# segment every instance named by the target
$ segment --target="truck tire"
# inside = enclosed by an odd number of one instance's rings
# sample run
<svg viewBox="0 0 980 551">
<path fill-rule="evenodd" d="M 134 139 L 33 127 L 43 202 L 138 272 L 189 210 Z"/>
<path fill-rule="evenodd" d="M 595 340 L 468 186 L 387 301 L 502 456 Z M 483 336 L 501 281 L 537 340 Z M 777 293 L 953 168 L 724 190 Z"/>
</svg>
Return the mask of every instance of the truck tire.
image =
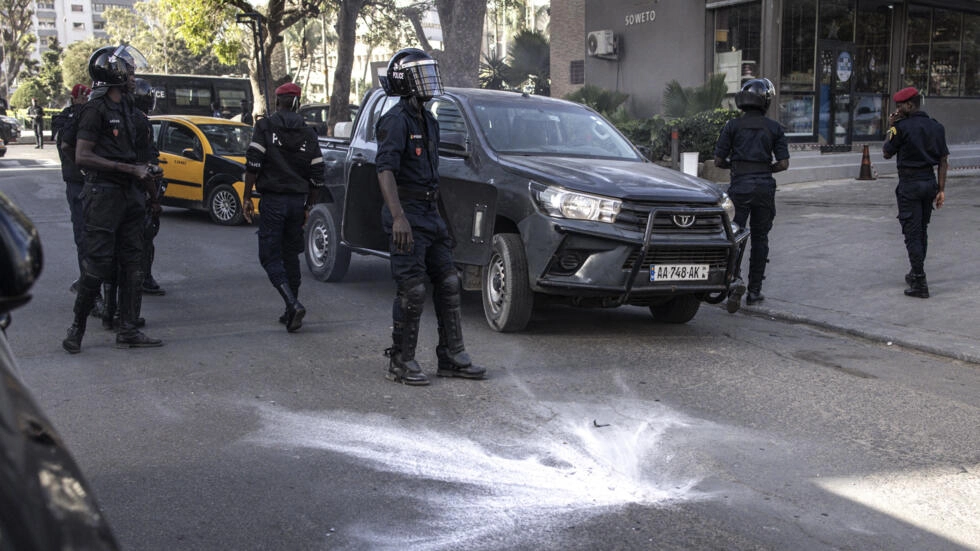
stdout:
<svg viewBox="0 0 980 551">
<path fill-rule="evenodd" d="M 655 320 L 666 323 L 679 324 L 684 324 L 694 318 L 699 309 L 701 301 L 695 295 L 682 295 L 674 298 L 664 303 L 656 305 L 651 305 L 649 309 Z"/>
<path fill-rule="evenodd" d="M 533 308 L 533 295 L 528 282 L 527 260 L 520 235 L 511 233 L 493 235 L 492 252 L 489 262 L 483 269 L 481 290 L 486 320 L 492 329 L 501 332 L 517 332 L 525 329 L 530 319 Z"/>
<path fill-rule="evenodd" d="M 244 219 L 243 210 L 236 190 L 231 186 L 227 184 L 221 184 L 214 187 L 210 192 L 207 199 L 207 207 L 211 220 L 220 225 L 232 226 L 241 224 Z"/>
<path fill-rule="evenodd" d="M 351 255 L 351 250 L 341 243 L 340 218 L 335 204 L 322 203 L 314 206 L 310 211 L 304 229 L 306 265 L 315 278 L 320 281 L 334 282 L 341 281 L 345 276 L 349 267 Z"/>
</svg>

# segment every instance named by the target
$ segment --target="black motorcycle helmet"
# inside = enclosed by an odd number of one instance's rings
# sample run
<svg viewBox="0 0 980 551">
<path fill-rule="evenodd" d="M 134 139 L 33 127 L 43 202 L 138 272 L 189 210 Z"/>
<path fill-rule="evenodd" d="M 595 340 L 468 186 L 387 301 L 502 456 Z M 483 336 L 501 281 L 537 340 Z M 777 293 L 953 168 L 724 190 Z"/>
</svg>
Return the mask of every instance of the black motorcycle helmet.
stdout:
<svg viewBox="0 0 980 551">
<path fill-rule="evenodd" d="M 136 78 L 134 89 L 132 93 L 136 107 L 148 115 L 154 109 L 156 97 L 155 91 L 147 80 L 140 78 Z"/>
<path fill-rule="evenodd" d="M 753 109 L 757 109 L 764 112 L 767 111 L 775 94 L 775 88 L 771 81 L 765 78 L 749 80 L 744 84 L 739 92 L 735 94 L 735 99 L 736 105 L 740 110 Z"/>
<path fill-rule="evenodd" d="M 424 102 L 435 96 L 442 95 L 444 91 L 438 67 L 438 62 L 422 50 L 415 48 L 406 48 L 396 52 L 388 64 L 386 76 L 380 79 L 385 92 L 390 96 L 400 96 L 404 97 L 413 96 Z"/>
<path fill-rule="evenodd" d="M 89 57 L 88 68 L 89 74 L 93 81 L 93 86 L 117 86 L 126 84 L 130 75 L 134 74 L 137 69 L 146 69 L 148 64 L 144 56 L 135 48 L 129 45 L 124 44 L 119 46 L 110 46 L 99 48 Z"/>
</svg>

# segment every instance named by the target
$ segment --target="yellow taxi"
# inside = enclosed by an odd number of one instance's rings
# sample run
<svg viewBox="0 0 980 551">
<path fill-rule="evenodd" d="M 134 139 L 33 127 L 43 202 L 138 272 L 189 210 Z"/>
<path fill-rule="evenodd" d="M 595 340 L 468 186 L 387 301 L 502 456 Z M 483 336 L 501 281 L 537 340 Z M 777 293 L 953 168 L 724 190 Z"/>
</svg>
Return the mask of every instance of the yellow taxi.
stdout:
<svg viewBox="0 0 980 551">
<path fill-rule="evenodd" d="M 246 124 L 226 119 L 201 116 L 159 115 L 150 117 L 155 142 L 159 151 L 159 161 L 167 187 L 161 203 L 165 205 L 207 211 L 214 222 L 223 225 L 237 225 L 244 221 L 242 205 L 244 189 L 243 176 L 246 150 L 251 140 L 253 128 Z M 258 213 L 258 198 L 251 198 L 255 207 Z"/>
</svg>

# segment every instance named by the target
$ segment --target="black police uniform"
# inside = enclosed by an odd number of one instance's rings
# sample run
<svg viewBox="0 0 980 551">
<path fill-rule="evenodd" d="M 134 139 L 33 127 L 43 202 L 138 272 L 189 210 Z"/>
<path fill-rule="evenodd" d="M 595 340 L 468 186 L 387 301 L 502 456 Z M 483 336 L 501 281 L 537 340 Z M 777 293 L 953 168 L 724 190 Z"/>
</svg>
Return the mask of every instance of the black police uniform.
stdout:
<svg viewBox="0 0 980 551">
<path fill-rule="evenodd" d="M 323 160 L 315 131 L 306 125 L 302 117 L 295 112 L 280 110 L 258 121 L 246 154 L 246 170 L 256 175 L 256 188 L 261 196 L 259 208 L 259 259 L 273 286 L 280 290 L 286 284 L 294 297 L 298 295 L 301 279 L 299 255 L 304 251 L 303 229 L 307 199 L 312 187 L 324 186 Z"/>
<path fill-rule="evenodd" d="M 82 197 L 85 223 L 84 239 L 83 272 L 75 305 L 76 324 L 81 313 L 89 310 L 102 282 L 116 278 L 117 265 L 124 275 L 122 280 L 121 323 L 117 344 L 139 333 L 135 324 L 139 309 L 139 291 L 143 278 L 141 270 L 145 208 L 145 194 L 143 186 L 132 176 L 121 172 L 86 169 Z M 119 104 L 110 100 L 103 90 L 97 89 L 81 111 L 76 138 L 94 143 L 93 153 L 106 159 L 130 164 L 138 161 L 137 153 L 139 130 L 133 106 L 125 97 Z"/>
<path fill-rule="evenodd" d="M 28 110 L 28 115 L 32 120 L 32 124 L 36 142 L 35 148 L 43 148 L 43 128 L 44 108 L 39 105 L 32 105 Z"/>
<path fill-rule="evenodd" d="M 901 224 L 912 274 L 924 274 L 924 263 L 927 251 L 927 227 L 930 221 L 934 201 L 940 188 L 933 167 L 938 165 L 941 159 L 949 154 L 943 125 L 919 109 L 893 124 L 895 130 L 883 144 L 883 151 L 887 156 L 897 155 L 899 182 L 895 190 L 898 207 L 898 218 Z"/>
<path fill-rule="evenodd" d="M 714 157 L 731 160 L 731 181 L 728 192 L 736 207 L 734 222 L 743 228 L 749 222 L 751 234 L 751 246 L 748 288 L 750 292 L 758 294 L 761 288 L 768 256 L 768 234 L 772 227 L 775 214 L 775 198 L 776 182 L 772 175 L 772 162 L 789 159 L 788 141 L 779 123 L 766 117 L 762 111 L 748 108 L 741 117 L 729 121 L 722 130 L 715 148 Z"/>
</svg>

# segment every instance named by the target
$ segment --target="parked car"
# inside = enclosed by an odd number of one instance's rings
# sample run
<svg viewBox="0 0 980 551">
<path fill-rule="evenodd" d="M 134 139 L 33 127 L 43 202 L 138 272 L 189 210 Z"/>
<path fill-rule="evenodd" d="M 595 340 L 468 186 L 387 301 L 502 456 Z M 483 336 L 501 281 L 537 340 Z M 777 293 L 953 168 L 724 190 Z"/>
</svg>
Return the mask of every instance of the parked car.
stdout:
<svg viewBox="0 0 980 551">
<path fill-rule="evenodd" d="M 253 127 L 239 122 L 218 118 L 199 116 L 160 115 L 150 117 L 156 144 L 160 152 L 160 164 L 167 187 L 161 204 L 166 205 L 207 211 L 214 222 L 223 225 L 237 225 L 243 222 L 244 164 L 247 147 L 251 140 Z M 257 199 L 252 198 L 254 206 L 258 208 Z"/>
<path fill-rule="evenodd" d="M 22 123 L 14 117 L 4 115 L 0 115 L 0 144 L 8 144 L 17 143 L 23 128 Z M 5 147 L 0 153 L 1 158 L 5 152 Z"/>
<path fill-rule="evenodd" d="M 329 104 L 323 103 L 310 103 L 300 107 L 298 111 L 303 118 L 307 125 L 313 127 L 319 136 L 327 136 L 327 123 L 329 111 Z M 354 121 L 358 110 L 358 105 L 349 105 L 349 120 Z"/>
<path fill-rule="evenodd" d="M 454 256 L 462 272 L 464 289 L 481 291 L 488 326 L 499 331 L 523 331 L 537 300 L 561 301 L 580 306 L 614 307 L 627 304 L 645 306 L 658 321 L 683 324 L 693 318 L 702 302 L 719 303 L 727 298 L 749 231 L 733 224 L 734 205 L 716 184 L 649 162 L 615 127 L 594 111 L 578 103 L 511 92 L 451 88 L 425 105 L 440 124 L 440 196 L 456 241 Z M 337 123 L 334 138 L 321 138 L 327 182 L 305 224 L 307 265 L 317 279 L 338 282 L 347 272 L 352 252 L 388 257 L 388 243 L 380 222 L 382 201 L 376 170 L 375 122 L 399 100 L 376 90 L 368 93 L 354 123 Z"/>
<path fill-rule="evenodd" d="M 31 288 L 42 268 L 42 251 L 38 233 L 28 217 L 0 193 L 0 381 L 0 525 L 0 550 L 116 550 L 119 546 L 90 486 L 57 431 L 42 411 L 21 378 L 6 337 L 6 330 L 11 322 L 10 311 L 29 302 Z"/>
</svg>

